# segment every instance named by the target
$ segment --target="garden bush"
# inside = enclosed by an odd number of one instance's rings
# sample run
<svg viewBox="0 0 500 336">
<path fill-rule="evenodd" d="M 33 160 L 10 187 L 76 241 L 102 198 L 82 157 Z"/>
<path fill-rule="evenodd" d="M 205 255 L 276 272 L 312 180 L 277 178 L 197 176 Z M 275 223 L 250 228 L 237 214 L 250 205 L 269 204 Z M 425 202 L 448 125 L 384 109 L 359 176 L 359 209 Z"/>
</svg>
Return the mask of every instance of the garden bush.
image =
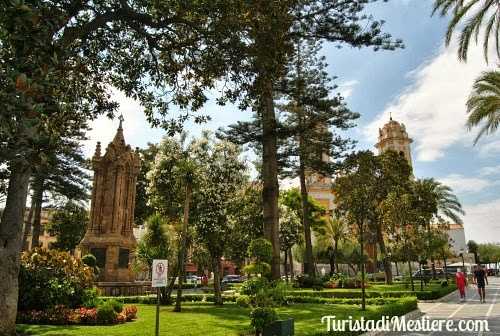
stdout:
<svg viewBox="0 0 500 336">
<path fill-rule="evenodd" d="M 98 308 L 97 313 L 97 323 L 100 325 L 110 325 L 118 323 L 117 314 L 115 311 L 113 306 L 108 302 L 107 302 Z"/>
<path fill-rule="evenodd" d="M 268 307 L 260 307 L 253 310 L 250 315 L 251 324 L 255 330 L 258 336 L 261 330 L 262 332 L 266 326 L 267 326 L 278 319 L 278 315 L 274 308 Z"/>
<path fill-rule="evenodd" d="M 81 259 L 73 257 L 68 253 L 55 250 L 48 251 L 45 247 L 31 249 L 23 253 L 21 257 L 21 264 L 19 276 L 19 286 L 18 309 L 22 311 L 27 310 L 42 310 L 58 305 L 62 305 L 72 308 L 77 308 L 81 306 L 85 298 L 85 289 L 93 288 L 93 269 L 83 263 Z"/>
<path fill-rule="evenodd" d="M 246 295 L 241 295 L 236 299 L 236 303 L 237 303 L 239 307 L 244 308 L 249 308 L 250 306 L 250 301 L 248 296 Z"/>
</svg>

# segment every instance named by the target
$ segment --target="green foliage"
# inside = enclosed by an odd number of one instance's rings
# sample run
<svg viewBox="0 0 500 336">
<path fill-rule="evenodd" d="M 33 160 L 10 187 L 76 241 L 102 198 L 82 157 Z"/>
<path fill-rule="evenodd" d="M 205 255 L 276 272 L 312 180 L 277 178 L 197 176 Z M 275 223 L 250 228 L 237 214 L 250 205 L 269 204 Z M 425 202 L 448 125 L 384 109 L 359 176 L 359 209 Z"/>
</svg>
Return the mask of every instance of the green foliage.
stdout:
<svg viewBox="0 0 500 336">
<path fill-rule="evenodd" d="M 258 307 L 253 310 L 250 315 L 251 324 L 257 332 L 262 331 L 267 326 L 278 319 L 278 315 L 275 309 L 268 307 Z"/>
<path fill-rule="evenodd" d="M 263 262 L 267 263 L 271 260 L 273 256 L 273 252 L 272 245 L 270 241 L 264 238 L 253 239 L 250 244 L 247 251 L 250 258 L 251 258 L 257 262 Z"/>
<path fill-rule="evenodd" d="M 108 302 L 107 302 L 98 308 L 97 313 L 97 321 L 99 325 L 111 325 L 117 323 L 117 318 L 115 313 L 114 306 Z"/>
<path fill-rule="evenodd" d="M 270 273 L 271 272 L 271 268 L 269 264 L 267 263 L 261 262 L 257 262 L 248 265 L 243 268 L 243 272 L 246 274 L 253 275 L 265 275 Z"/>
<path fill-rule="evenodd" d="M 239 307 L 245 308 L 249 308 L 250 306 L 250 300 L 248 295 L 241 295 L 236 299 L 236 303 L 237 303 Z"/>
<path fill-rule="evenodd" d="M 254 296 L 265 291 L 269 286 L 269 282 L 266 278 L 262 277 L 252 277 L 244 282 L 242 287 L 241 294 L 250 296 Z"/>
<path fill-rule="evenodd" d="M 23 253 L 21 257 L 21 270 L 19 276 L 19 298 L 18 302 L 19 310 L 28 310 L 35 309 L 40 310 L 58 305 L 64 305 L 68 307 L 79 307 L 85 298 L 85 290 L 93 287 L 93 272 L 92 268 L 84 265 L 81 259 L 73 257 L 68 252 L 60 252 L 56 250 L 47 251 L 45 247 L 33 249 Z"/>
<path fill-rule="evenodd" d="M 112 299 L 104 303 L 112 307 L 115 312 L 117 313 L 121 313 L 123 310 L 123 303 L 120 302 L 114 299 Z"/>
<path fill-rule="evenodd" d="M 103 304 L 103 300 L 100 296 L 101 293 L 98 287 L 91 287 L 93 288 L 88 288 L 84 290 L 83 297 L 82 302 L 83 300 L 82 307 L 89 308 L 96 308 Z"/>
<path fill-rule="evenodd" d="M 82 258 L 81 258 L 84 264 L 88 266 L 93 268 L 94 274 L 96 276 L 98 276 L 100 272 L 99 268 L 97 265 L 97 260 L 95 256 L 91 254 L 89 254 L 82 256 Z"/>
<path fill-rule="evenodd" d="M 49 228 L 55 232 L 56 242 L 50 244 L 50 248 L 68 251 L 74 250 L 84 237 L 87 229 L 89 219 L 88 216 L 88 211 L 83 207 L 73 202 L 69 202 L 62 208 L 57 210 L 54 214 L 49 223 Z"/>
</svg>

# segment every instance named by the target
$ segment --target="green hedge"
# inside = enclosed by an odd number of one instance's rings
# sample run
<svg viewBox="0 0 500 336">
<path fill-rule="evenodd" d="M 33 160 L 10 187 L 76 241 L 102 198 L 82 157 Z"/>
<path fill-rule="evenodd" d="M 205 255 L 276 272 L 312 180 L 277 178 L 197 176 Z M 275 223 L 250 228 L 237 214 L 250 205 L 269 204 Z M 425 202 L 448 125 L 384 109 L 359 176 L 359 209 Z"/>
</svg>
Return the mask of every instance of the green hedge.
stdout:
<svg viewBox="0 0 500 336">
<path fill-rule="evenodd" d="M 156 296 L 128 296 L 124 297 L 108 297 L 113 299 L 117 301 L 121 302 L 125 304 L 135 304 L 139 303 L 144 304 L 156 304 L 157 300 Z M 214 294 L 183 294 L 182 297 L 182 302 L 200 302 L 204 300 L 207 302 L 214 302 Z M 237 296 L 231 295 L 223 295 L 222 298 L 223 302 L 236 302 Z M 172 300 L 176 301 L 175 300 L 176 296 L 172 294 Z"/>
<path fill-rule="evenodd" d="M 413 297 L 403 297 L 405 298 L 400 298 L 391 303 L 388 303 L 378 308 L 377 311 L 367 312 L 365 316 L 365 320 L 381 320 L 385 316 L 402 316 L 418 308 L 418 302 L 417 298 Z M 315 333 L 309 335 L 312 336 L 354 336 L 359 335 L 363 333 L 363 331 L 330 331 L 332 332 L 325 331 Z"/>
<path fill-rule="evenodd" d="M 380 292 L 374 291 L 366 291 L 366 298 L 393 298 L 412 297 L 416 297 L 420 300 L 436 300 L 452 292 L 457 289 L 455 285 L 451 284 L 438 290 L 428 291 L 421 291 L 417 289 L 416 291 L 384 291 Z M 289 293 L 289 296 L 298 297 L 336 298 L 337 299 L 361 299 L 362 294 L 361 291 L 341 291 L 331 290 L 325 291 L 295 290 Z"/>
</svg>

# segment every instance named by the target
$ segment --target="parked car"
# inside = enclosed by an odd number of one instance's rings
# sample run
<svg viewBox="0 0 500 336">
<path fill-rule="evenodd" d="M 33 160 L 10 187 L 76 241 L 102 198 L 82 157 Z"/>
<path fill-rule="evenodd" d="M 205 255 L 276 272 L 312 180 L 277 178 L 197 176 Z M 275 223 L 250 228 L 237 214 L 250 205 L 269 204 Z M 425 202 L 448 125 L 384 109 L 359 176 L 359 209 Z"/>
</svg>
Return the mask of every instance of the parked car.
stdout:
<svg viewBox="0 0 500 336">
<path fill-rule="evenodd" d="M 436 275 L 438 279 L 442 279 L 446 278 L 445 272 L 444 272 L 442 268 L 436 268 Z M 428 268 L 430 269 L 423 269 L 424 279 L 431 279 L 432 277 L 432 269 Z M 416 279 L 421 279 L 422 277 L 420 270 L 418 270 L 413 274 L 413 278 Z"/>
<path fill-rule="evenodd" d="M 494 276 L 498 274 L 498 269 L 495 269 L 491 268 L 489 269 L 488 270 L 488 276 Z"/>
<path fill-rule="evenodd" d="M 225 284 L 232 283 L 242 283 L 243 281 L 240 275 L 227 275 L 223 277 L 222 283 L 227 283 Z"/>
<path fill-rule="evenodd" d="M 393 279 L 395 281 L 403 281 L 403 276 L 401 275 L 396 275 L 398 276 L 394 276 Z"/>
<path fill-rule="evenodd" d="M 190 275 L 186 276 L 186 283 L 195 283 L 199 282 L 198 279 L 198 277 L 194 275 Z"/>
</svg>

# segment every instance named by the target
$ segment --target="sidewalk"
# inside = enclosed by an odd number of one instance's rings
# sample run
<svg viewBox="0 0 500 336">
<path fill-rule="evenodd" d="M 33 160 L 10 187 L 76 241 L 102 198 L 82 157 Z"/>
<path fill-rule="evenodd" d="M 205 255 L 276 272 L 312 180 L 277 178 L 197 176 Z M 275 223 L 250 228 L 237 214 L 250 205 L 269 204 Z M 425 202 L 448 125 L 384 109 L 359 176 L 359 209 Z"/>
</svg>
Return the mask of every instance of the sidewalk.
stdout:
<svg viewBox="0 0 500 336">
<path fill-rule="evenodd" d="M 477 287 L 473 284 L 469 285 L 466 290 L 466 302 L 460 302 L 460 297 L 457 290 L 442 302 L 430 303 L 419 303 L 419 307 L 421 314 L 411 318 L 411 320 L 422 321 L 427 321 L 435 326 L 439 323 L 443 324 L 443 331 L 433 331 L 438 327 L 430 328 L 426 328 L 422 331 L 393 331 L 384 333 L 383 335 L 437 336 L 446 335 L 455 335 L 500 336 L 500 277 L 488 277 L 489 285 L 486 286 L 486 302 L 479 302 L 479 296 L 477 291 Z M 452 328 L 458 329 L 454 331 L 445 331 L 444 323 L 449 320 L 453 321 Z M 485 330 L 481 331 L 481 325 L 487 325 L 489 331 Z"/>
</svg>

